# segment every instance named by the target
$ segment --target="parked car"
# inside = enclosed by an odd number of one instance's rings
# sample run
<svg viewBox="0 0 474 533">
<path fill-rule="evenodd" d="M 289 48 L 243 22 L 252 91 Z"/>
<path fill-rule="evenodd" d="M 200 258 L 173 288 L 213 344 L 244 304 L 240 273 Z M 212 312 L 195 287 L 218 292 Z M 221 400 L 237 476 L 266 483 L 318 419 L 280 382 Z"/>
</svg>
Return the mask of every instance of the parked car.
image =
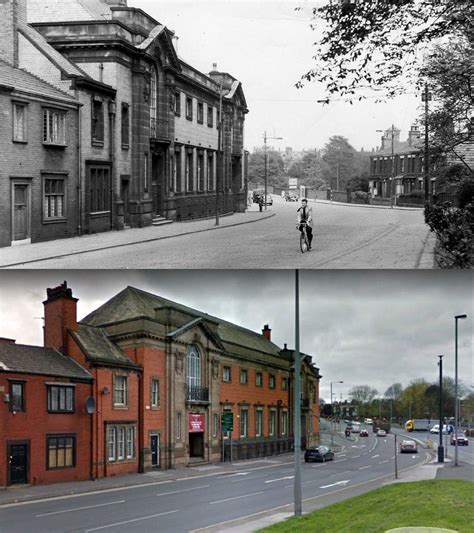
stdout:
<svg viewBox="0 0 474 533">
<path fill-rule="evenodd" d="M 359 437 L 368 437 L 369 435 L 368 431 L 364 429 L 362 430 L 361 430 L 359 435 L 361 436 Z"/>
<path fill-rule="evenodd" d="M 356 423 L 355 422 L 352 426 L 352 433 L 360 433 L 361 429 L 360 428 L 360 424 Z"/>
<path fill-rule="evenodd" d="M 445 423 L 442 427 L 442 434 L 452 434 L 454 430 L 454 427 L 451 425 L 446 426 Z M 430 430 L 430 433 L 433 434 L 439 434 L 440 429 L 439 428 L 439 424 L 435 424 Z"/>
<path fill-rule="evenodd" d="M 400 444 L 400 453 L 417 453 L 417 443 L 413 440 L 403 440 Z"/>
<path fill-rule="evenodd" d="M 380 429 L 378 430 L 376 435 L 379 437 L 385 437 L 387 436 L 387 432 L 383 429 Z"/>
<path fill-rule="evenodd" d="M 269 195 L 267 195 L 266 200 L 266 202 L 264 202 L 264 205 L 268 205 L 272 206 L 273 204 L 273 200 L 271 196 Z"/>
<path fill-rule="evenodd" d="M 322 462 L 328 461 L 330 460 L 334 460 L 334 452 L 329 448 L 325 446 L 320 446 L 313 448 L 308 448 L 305 452 L 305 457 L 304 455 L 305 462 L 315 461 Z"/>
<path fill-rule="evenodd" d="M 467 437 L 462 433 L 458 433 L 456 434 L 452 434 L 451 437 L 450 441 L 451 445 L 455 445 L 456 443 L 456 439 L 458 442 L 458 446 L 468 446 L 469 442 Z"/>
<path fill-rule="evenodd" d="M 290 194 L 284 197 L 286 201 L 294 202 L 298 202 L 299 200 L 299 196 L 295 194 Z"/>
<path fill-rule="evenodd" d="M 373 424 L 373 420 L 370 418 L 365 418 L 364 421 L 364 423 L 368 425 L 372 425 Z"/>
</svg>

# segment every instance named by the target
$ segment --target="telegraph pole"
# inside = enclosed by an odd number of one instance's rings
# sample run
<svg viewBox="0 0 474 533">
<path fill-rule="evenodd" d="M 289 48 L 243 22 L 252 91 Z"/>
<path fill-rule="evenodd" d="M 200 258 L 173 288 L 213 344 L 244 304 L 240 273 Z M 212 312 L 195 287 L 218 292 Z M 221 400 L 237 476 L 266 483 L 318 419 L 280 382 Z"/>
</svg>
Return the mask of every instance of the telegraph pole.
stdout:
<svg viewBox="0 0 474 533">
<path fill-rule="evenodd" d="M 424 93 L 422 95 L 422 100 L 425 104 L 425 132 L 424 155 L 424 182 L 425 204 L 429 203 L 429 181 L 430 177 L 429 166 L 430 166 L 429 159 L 429 140 L 428 136 L 429 130 L 429 102 L 431 99 L 431 95 L 429 92 L 428 83 L 425 83 Z"/>
<path fill-rule="evenodd" d="M 439 368 L 439 434 L 438 457 L 438 462 L 443 464 L 444 460 L 444 449 L 442 443 L 443 417 L 442 407 L 443 397 L 442 399 L 443 393 L 443 388 L 442 377 L 443 373 L 442 369 L 443 367 L 442 363 L 443 355 L 439 355 L 439 360 L 438 364 Z"/>
<path fill-rule="evenodd" d="M 267 207 L 267 189 L 268 175 L 267 154 L 267 139 L 277 140 L 281 140 L 284 138 L 280 137 L 269 137 L 267 136 L 267 132 L 265 130 L 264 135 L 264 160 L 265 176 L 264 197 L 264 208 L 266 211 Z"/>
</svg>

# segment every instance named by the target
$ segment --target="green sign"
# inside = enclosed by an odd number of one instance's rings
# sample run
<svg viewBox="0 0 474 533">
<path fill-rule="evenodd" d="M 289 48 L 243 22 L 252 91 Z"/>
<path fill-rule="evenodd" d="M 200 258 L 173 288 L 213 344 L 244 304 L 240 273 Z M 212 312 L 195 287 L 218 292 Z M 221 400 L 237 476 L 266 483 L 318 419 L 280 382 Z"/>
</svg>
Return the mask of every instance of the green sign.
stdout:
<svg viewBox="0 0 474 533">
<path fill-rule="evenodd" d="M 221 425 L 222 432 L 233 431 L 233 413 L 231 412 L 224 412 L 223 414 L 222 412 Z"/>
</svg>

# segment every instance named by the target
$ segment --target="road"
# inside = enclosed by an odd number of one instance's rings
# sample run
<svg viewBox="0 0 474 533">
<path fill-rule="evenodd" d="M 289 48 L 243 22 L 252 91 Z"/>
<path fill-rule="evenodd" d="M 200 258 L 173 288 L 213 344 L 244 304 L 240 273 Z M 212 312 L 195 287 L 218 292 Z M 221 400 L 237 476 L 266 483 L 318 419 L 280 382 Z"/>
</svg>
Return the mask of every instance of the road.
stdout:
<svg viewBox="0 0 474 533">
<path fill-rule="evenodd" d="M 267 268 L 336 269 L 358 268 L 383 269 L 412 269 L 420 267 L 420 262 L 429 231 L 423 220 L 422 210 L 406 210 L 369 208 L 358 206 L 317 203 L 313 205 L 315 239 L 312 252 L 302 254 L 299 248 L 299 234 L 296 228 L 296 211 L 298 204 L 284 201 L 281 197 L 274 196 L 274 205 L 268 208 L 276 216 L 262 221 L 193 234 L 187 234 L 167 239 L 78 254 L 25 264 L 25 268 L 117 268 L 140 269 L 155 268 L 206 269 L 263 269 Z"/>
<path fill-rule="evenodd" d="M 9 533 L 30 531 L 41 532 L 78 532 L 111 531 L 115 532 L 154 531 L 175 533 L 206 530 L 220 531 L 237 519 L 271 510 L 284 509 L 290 512 L 293 499 L 293 465 L 289 456 L 267 460 L 256 460 L 242 465 L 242 470 L 230 472 L 211 470 L 198 477 L 167 480 L 151 485 L 117 489 L 72 497 L 65 497 L 18 505 L 3 506 L 0 510 L 0 531 Z M 373 488 L 372 482 L 376 480 L 381 483 L 393 478 L 394 466 L 394 438 L 391 434 L 386 439 L 371 435 L 365 438 L 355 437 L 344 441 L 344 445 L 333 462 L 302 464 L 302 489 L 303 501 L 336 501 Z M 421 449 L 419 454 L 397 455 L 400 478 L 404 470 L 426 460 L 428 453 Z"/>
</svg>

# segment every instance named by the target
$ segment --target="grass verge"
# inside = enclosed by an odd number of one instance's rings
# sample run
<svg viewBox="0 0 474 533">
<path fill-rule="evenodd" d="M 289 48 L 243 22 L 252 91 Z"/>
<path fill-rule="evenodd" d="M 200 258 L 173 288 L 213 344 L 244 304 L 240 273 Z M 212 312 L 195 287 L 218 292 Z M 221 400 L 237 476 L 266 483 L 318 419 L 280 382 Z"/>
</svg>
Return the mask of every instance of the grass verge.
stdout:
<svg viewBox="0 0 474 533">
<path fill-rule="evenodd" d="M 430 480 L 406 483 L 395 483 L 356 497 L 331 505 L 300 518 L 293 518 L 259 531 L 267 533 L 315 532 L 320 533 L 350 533 L 359 532 L 363 533 L 382 532 L 398 527 L 419 526 L 444 528 L 469 533 L 473 532 L 474 516 L 474 482 L 459 480 Z"/>
</svg>

